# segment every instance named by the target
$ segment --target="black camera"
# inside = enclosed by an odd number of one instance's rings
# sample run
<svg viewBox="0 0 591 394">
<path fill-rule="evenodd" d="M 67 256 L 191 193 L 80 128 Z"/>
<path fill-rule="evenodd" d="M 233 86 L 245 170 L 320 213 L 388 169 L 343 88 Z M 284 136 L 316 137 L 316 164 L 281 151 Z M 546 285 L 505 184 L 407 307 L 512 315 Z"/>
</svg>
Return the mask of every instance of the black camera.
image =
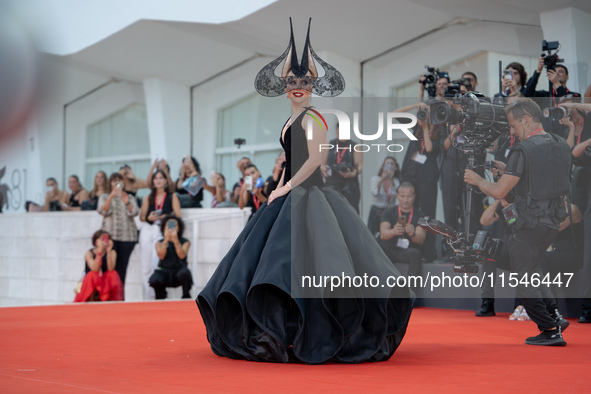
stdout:
<svg viewBox="0 0 591 394">
<path fill-rule="evenodd" d="M 568 112 L 565 107 L 547 107 L 549 108 L 544 108 L 543 112 L 543 116 L 546 118 L 550 118 L 554 121 L 559 121 L 565 117 L 567 116 Z"/>
<path fill-rule="evenodd" d="M 471 273 L 478 273 L 478 268 L 477 264 L 487 260 L 498 260 L 504 241 L 492 237 L 490 233 L 482 230 L 477 233 L 472 243 L 466 236 L 466 234 L 459 233 L 455 230 L 441 221 L 425 217 L 419 219 L 417 224 L 427 231 L 442 236 L 454 250 L 454 256 L 450 257 L 454 265 L 454 272 Z"/>
<path fill-rule="evenodd" d="M 549 41 L 543 40 L 542 45 L 542 50 L 547 52 L 544 54 L 543 52 L 540 56 L 544 58 L 544 64 L 547 70 L 555 70 L 557 63 L 563 63 L 565 59 L 560 59 L 557 54 L 560 48 L 560 43 L 557 41 Z M 552 53 L 553 49 L 557 52 Z"/>
<path fill-rule="evenodd" d="M 461 138 L 456 139 L 461 144 L 461 150 L 477 153 L 481 153 L 499 137 L 504 134 L 508 134 L 510 129 L 504 109 L 503 105 L 497 104 L 492 104 L 482 99 L 479 95 L 472 93 L 468 93 L 462 96 L 454 97 L 453 103 L 461 109 L 457 109 L 452 106 L 446 101 L 438 101 L 430 105 L 430 119 L 432 124 L 444 124 L 455 125 L 462 124 L 462 129 Z"/>
<path fill-rule="evenodd" d="M 352 170 L 348 165 L 344 164 L 334 164 L 336 165 L 331 165 L 330 164 L 328 173 L 329 177 L 341 176 L 340 175 L 341 173 L 348 172 L 349 170 L 353 171 Z"/>
<path fill-rule="evenodd" d="M 239 148 L 243 145 L 246 144 L 246 140 L 242 138 L 238 138 L 234 139 L 234 144 L 238 146 L 236 147 Z"/>
<path fill-rule="evenodd" d="M 423 84 L 428 93 L 429 97 L 436 97 L 436 84 L 438 79 L 443 78 L 449 78 L 448 72 L 444 71 L 440 71 L 438 68 L 430 67 L 428 65 L 424 65 L 427 70 L 427 73 L 423 74 L 424 79 L 423 81 L 419 80 L 419 82 Z"/>
<path fill-rule="evenodd" d="M 467 88 L 467 92 L 471 90 L 471 85 L 469 80 L 464 78 L 459 78 L 461 79 L 454 80 L 449 84 L 446 90 L 444 97 L 446 98 L 450 98 L 457 97 L 461 95 L 462 95 L 461 88 L 461 86 L 465 86 Z"/>
</svg>

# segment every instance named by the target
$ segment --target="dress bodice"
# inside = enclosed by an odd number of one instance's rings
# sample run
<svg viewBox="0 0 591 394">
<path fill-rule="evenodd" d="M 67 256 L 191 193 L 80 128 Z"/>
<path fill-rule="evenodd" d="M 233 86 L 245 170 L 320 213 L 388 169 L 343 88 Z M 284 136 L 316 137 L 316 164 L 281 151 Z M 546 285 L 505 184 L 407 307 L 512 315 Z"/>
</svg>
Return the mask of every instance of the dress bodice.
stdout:
<svg viewBox="0 0 591 394">
<path fill-rule="evenodd" d="M 286 155 L 285 168 L 284 184 L 291 179 L 293 174 L 297 173 L 309 156 L 305 129 L 301 125 L 303 117 L 307 111 L 303 111 L 292 123 L 285 132 L 283 139 L 280 136 L 280 143 Z M 307 188 L 314 186 L 323 186 L 323 182 L 320 170 L 318 167 L 300 186 Z"/>
</svg>

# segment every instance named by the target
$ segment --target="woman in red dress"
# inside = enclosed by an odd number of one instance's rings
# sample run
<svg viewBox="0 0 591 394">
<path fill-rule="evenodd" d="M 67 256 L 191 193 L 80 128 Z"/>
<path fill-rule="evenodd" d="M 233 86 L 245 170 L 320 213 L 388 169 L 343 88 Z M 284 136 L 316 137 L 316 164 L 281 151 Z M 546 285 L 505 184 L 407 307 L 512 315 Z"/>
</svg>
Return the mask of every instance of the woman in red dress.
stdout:
<svg viewBox="0 0 591 394">
<path fill-rule="evenodd" d="M 123 300 L 123 286 L 118 273 L 114 270 L 116 263 L 117 255 L 113 248 L 113 243 L 108 233 L 102 230 L 98 230 L 93 235 L 92 240 L 94 247 L 87 251 L 85 255 L 85 260 L 86 264 L 85 268 L 86 274 L 83 280 L 81 290 L 76 296 L 74 302 L 101 301 L 118 301 Z"/>
</svg>

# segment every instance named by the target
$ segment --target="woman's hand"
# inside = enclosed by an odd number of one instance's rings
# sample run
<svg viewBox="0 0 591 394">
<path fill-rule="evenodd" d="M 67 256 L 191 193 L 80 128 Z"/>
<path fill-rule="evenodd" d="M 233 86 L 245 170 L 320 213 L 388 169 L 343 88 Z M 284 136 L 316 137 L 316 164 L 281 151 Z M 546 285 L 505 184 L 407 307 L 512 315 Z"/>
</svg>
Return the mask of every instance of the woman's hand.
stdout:
<svg viewBox="0 0 591 394">
<path fill-rule="evenodd" d="M 267 203 L 269 205 L 276 199 L 283 196 L 287 195 L 291 190 L 291 188 L 287 185 L 285 185 L 280 188 L 274 190 L 269 197 Z"/>
<path fill-rule="evenodd" d="M 152 222 L 158 221 L 157 220 L 161 217 L 156 214 L 155 215 L 155 211 L 151 211 L 149 215 L 148 216 L 148 220 Z"/>
<path fill-rule="evenodd" d="M 123 202 L 127 205 L 129 202 L 129 195 L 120 189 L 120 196 L 119 196 Z"/>
</svg>

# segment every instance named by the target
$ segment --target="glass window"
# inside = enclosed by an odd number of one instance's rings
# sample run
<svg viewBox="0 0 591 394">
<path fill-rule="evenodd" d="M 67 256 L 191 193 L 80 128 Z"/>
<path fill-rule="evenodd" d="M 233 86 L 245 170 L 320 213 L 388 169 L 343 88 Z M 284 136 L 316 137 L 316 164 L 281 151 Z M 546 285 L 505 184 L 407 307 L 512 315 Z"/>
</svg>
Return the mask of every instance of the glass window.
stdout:
<svg viewBox="0 0 591 394">
<path fill-rule="evenodd" d="M 86 188 L 92 191 L 95 173 L 102 169 L 108 176 L 113 172 L 118 171 L 122 164 L 129 164 L 135 175 L 140 178 L 145 179 L 151 166 L 150 159 L 150 151 L 146 109 L 144 104 L 133 104 L 99 121 L 87 126 L 86 147 Z M 150 192 L 147 188 L 138 193 L 144 195 Z"/>
<path fill-rule="evenodd" d="M 266 98 L 257 94 L 253 94 L 219 111 L 218 118 L 218 137 L 216 153 L 216 169 L 225 176 L 228 190 L 241 178 L 236 166 L 237 161 L 242 157 L 247 156 L 256 165 L 264 179 L 271 175 L 275 163 L 275 159 L 282 150 L 279 141 L 281 129 L 291 114 L 288 100 L 282 100 L 275 98 Z M 235 139 L 245 139 L 245 144 L 239 147 L 235 144 Z"/>
</svg>

